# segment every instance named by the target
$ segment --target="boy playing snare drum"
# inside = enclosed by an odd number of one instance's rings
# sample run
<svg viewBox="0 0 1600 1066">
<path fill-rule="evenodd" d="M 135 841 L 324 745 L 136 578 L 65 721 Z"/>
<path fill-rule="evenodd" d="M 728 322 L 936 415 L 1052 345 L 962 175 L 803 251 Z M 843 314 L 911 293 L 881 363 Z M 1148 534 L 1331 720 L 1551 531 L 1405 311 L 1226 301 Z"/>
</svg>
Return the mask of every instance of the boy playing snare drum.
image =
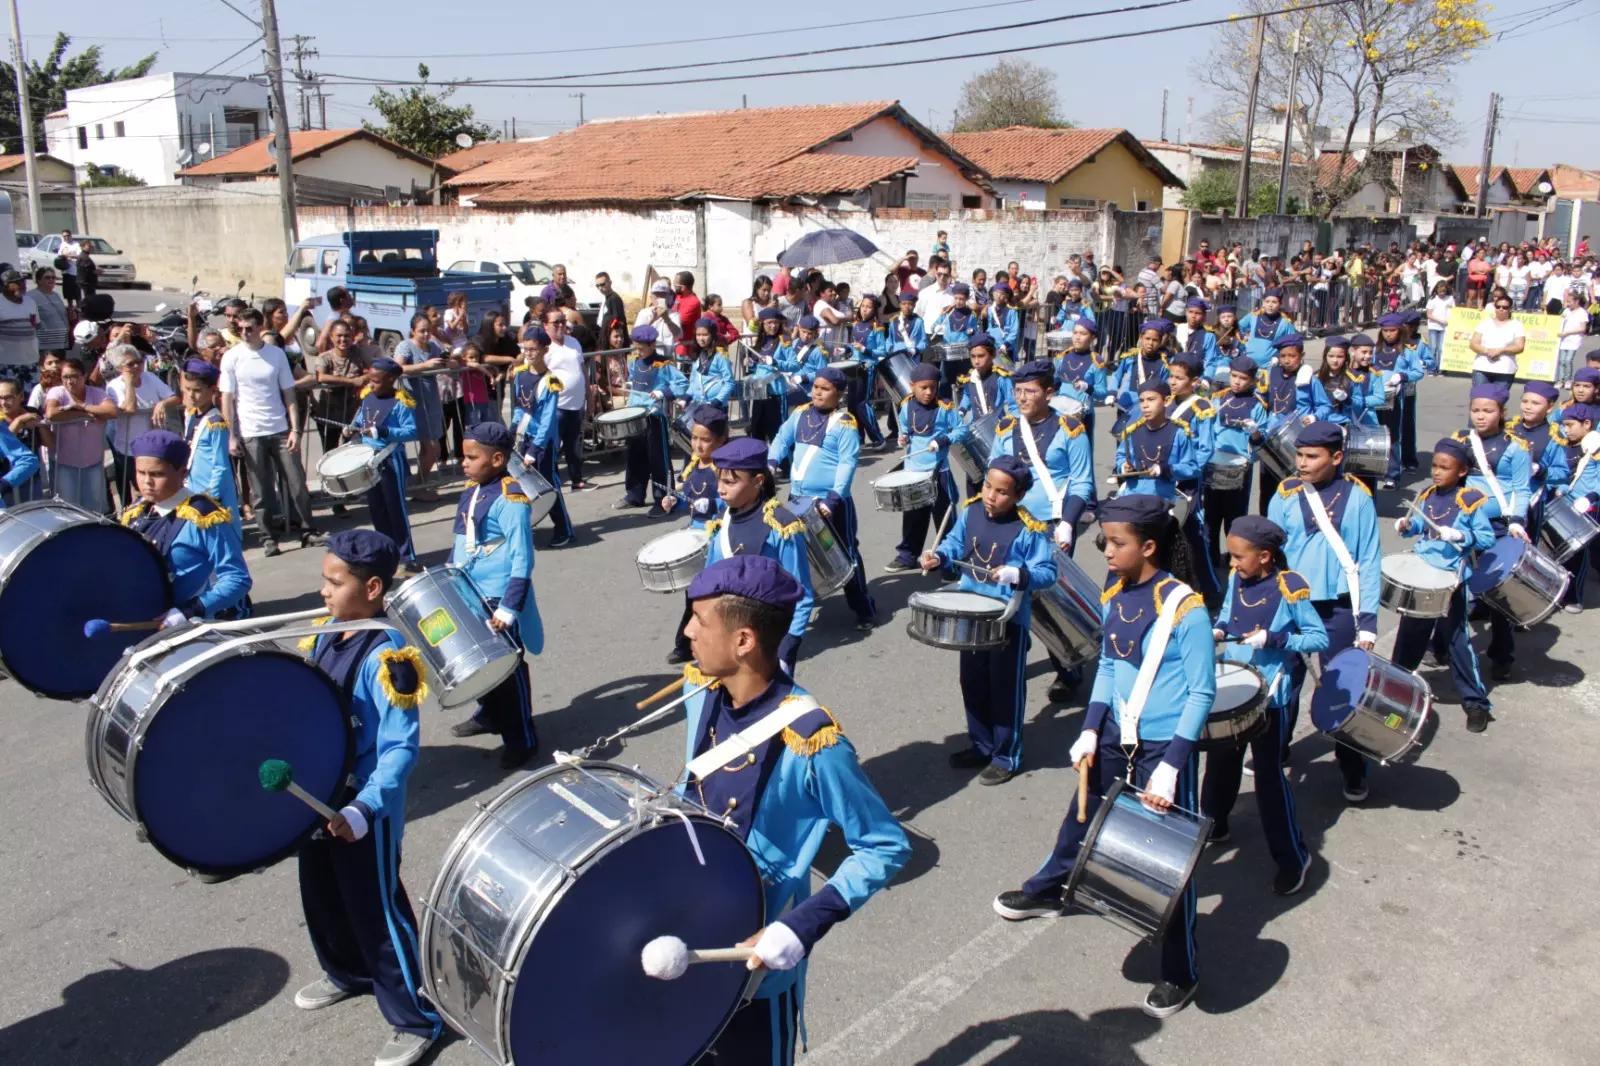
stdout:
<svg viewBox="0 0 1600 1066">
<path fill-rule="evenodd" d="M 931 364 L 918 364 L 910 374 L 912 395 L 901 403 L 897 418 L 900 431 L 899 443 L 907 449 L 903 468 L 914 471 L 934 470 L 938 496 L 933 504 L 903 511 L 901 517 L 902 535 L 894 557 L 884 570 L 890 574 L 916 571 L 931 522 L 943 523 L 955 493 L 949 462 L 949 446 L 970 436 L 970 427 L 961 419 L 952 402 L 938 400 L 939 368 Z"/>
<path fill-rule="evenodd" d="M 416 571 L 416 559 L 405 502 L 407 467 L 405 443 L 417 440 L 416 403 L 409 393 L 397 387 L 401 368 L 393 359 L 379 358 L 365 373 L 367 384 L 363 391 L 353 427 L 344 431 L 346 436 L 378 451 L 393 444 L 395 449 L 382 463 L 377 484 L 367 492 L 370 519 L 375 530 L 389 537 L 400 549 L 403 575 Z"/>
</svg>

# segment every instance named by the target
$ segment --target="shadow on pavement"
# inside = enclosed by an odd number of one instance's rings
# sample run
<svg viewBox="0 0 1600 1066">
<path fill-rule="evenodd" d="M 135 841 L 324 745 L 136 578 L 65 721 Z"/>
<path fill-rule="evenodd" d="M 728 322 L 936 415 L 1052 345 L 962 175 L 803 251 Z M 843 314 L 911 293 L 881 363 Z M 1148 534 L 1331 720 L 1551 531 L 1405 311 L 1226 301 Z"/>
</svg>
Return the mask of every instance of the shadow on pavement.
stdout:
<svg viewBox="0 0 1600 1066">
<path fill-rule="evenodd" d="M 288 962 L 273 952 L 252 948 L 225 948 L 188 955 L 146 971 L 115 962 L 115 967 L 86 975 L 62 990 L 62 1005 L 0 1029 L 0 1061 L 46 1066 L 50 1064 L 116 1063 L 125 1066 L 151 1066 L 168 1060 L 199 1036 L 248 1015 L 272 1000 L 285 987 L 291 971 Z"/>
<path fill-rule="evenodd" d="M 1071 1062 L 1108 1066 L 1142 1066 L 1146 1061 L 1132 1046 L 1158 1033 L 1162 1023 L 1145 1015 L 1138 1008 L 1115 1008 L 1084 1017 L 1069 1010 L 1036 1011 L 988 1021 L 970 1027 L 918 1062 L 917 1066 L 959 1066 L 976 1061 L 996 1066 L 1057 1066 Z"/>
</svg>

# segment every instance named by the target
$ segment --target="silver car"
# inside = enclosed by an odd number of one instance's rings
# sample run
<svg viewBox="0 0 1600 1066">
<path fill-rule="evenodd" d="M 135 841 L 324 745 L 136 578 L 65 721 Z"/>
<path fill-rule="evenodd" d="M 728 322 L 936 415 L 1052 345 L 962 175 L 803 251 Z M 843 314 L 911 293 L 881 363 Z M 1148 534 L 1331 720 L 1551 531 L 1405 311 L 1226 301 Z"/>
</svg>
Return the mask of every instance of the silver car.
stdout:
<svg viewBox="0 0 1600 1066">
<path fill-rule="evenodd" d="M 101 237 L 76 235 L 72 238 L 95 263 L 98 287 L 131 286 L 138 280 L 134 263 Z M 44 237 L 31 249 L 21 251 L 20 255 L 31 271 L 43 266 L 55 266 L 60 253 L 62 238 L 60 234 L 51 234 Z"/>
</svg>

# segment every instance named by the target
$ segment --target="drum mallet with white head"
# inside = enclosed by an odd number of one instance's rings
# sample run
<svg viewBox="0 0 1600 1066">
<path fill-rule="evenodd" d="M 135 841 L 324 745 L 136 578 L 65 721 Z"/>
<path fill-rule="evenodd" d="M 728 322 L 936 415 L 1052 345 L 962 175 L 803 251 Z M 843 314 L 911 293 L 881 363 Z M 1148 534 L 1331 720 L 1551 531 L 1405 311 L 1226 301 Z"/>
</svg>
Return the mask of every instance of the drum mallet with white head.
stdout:
<svg viewBox="0 0 1600 1066">
<path fill-rule="evenodd" d="M 690 950 L 682 939 L 671 936 L 664 936 L 653 939 L 641 951 L 641 961 L 644 972 L 649 976 L 661 980 L 674 980 L 682 976 L 690 964 L 713 962 L 746 962 L 758 956 L 753 947 L 736 947 L 720 949 Z"/>
<path fill-rule="evenodd" d="M 266 790 L 272 792 L 287 792 L 299 799 L 330 822 L 338 818 L 339 814 L 320 800 L 310 794 L 294 782 L 292 767 L 285 760 L 269 759 L 261 763 L 258 774 L 261 786 Z"/>
<path fill-rule="evenodd" d="M 99 618 L 86 621 L 83 627 L 83 634 L 85 638 L 94 639 L 110 632 L 141 631 L 151 631 L 159 629 L 163 623 L 161 619 L 143 622 L 113 623 Z"/>
</svg>

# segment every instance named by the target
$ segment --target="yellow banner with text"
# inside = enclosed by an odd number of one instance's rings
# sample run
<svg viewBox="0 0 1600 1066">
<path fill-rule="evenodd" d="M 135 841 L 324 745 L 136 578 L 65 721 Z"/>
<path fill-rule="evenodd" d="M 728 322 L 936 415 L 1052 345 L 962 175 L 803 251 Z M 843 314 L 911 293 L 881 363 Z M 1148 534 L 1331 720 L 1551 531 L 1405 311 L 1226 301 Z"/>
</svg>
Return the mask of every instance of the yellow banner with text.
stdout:
<svg viewBox="0 0 1600 1066">
<path fill-rule="evenodd" d="M 1517 379 L 1554 381 L 1557 364 L 1560 317 L 1537 313 L 1520 313 L 1512 316 L 1523 325 L 1527 335 L 1524 349 L 1518 357 Z M 1444 340 L 1440 366 L 1443 371 L 1470 374 L 1476 357 L 1469 344 L 1478 324 L 1493 311 L 1456 307 L 1451 309 Z"/>
</svg>

